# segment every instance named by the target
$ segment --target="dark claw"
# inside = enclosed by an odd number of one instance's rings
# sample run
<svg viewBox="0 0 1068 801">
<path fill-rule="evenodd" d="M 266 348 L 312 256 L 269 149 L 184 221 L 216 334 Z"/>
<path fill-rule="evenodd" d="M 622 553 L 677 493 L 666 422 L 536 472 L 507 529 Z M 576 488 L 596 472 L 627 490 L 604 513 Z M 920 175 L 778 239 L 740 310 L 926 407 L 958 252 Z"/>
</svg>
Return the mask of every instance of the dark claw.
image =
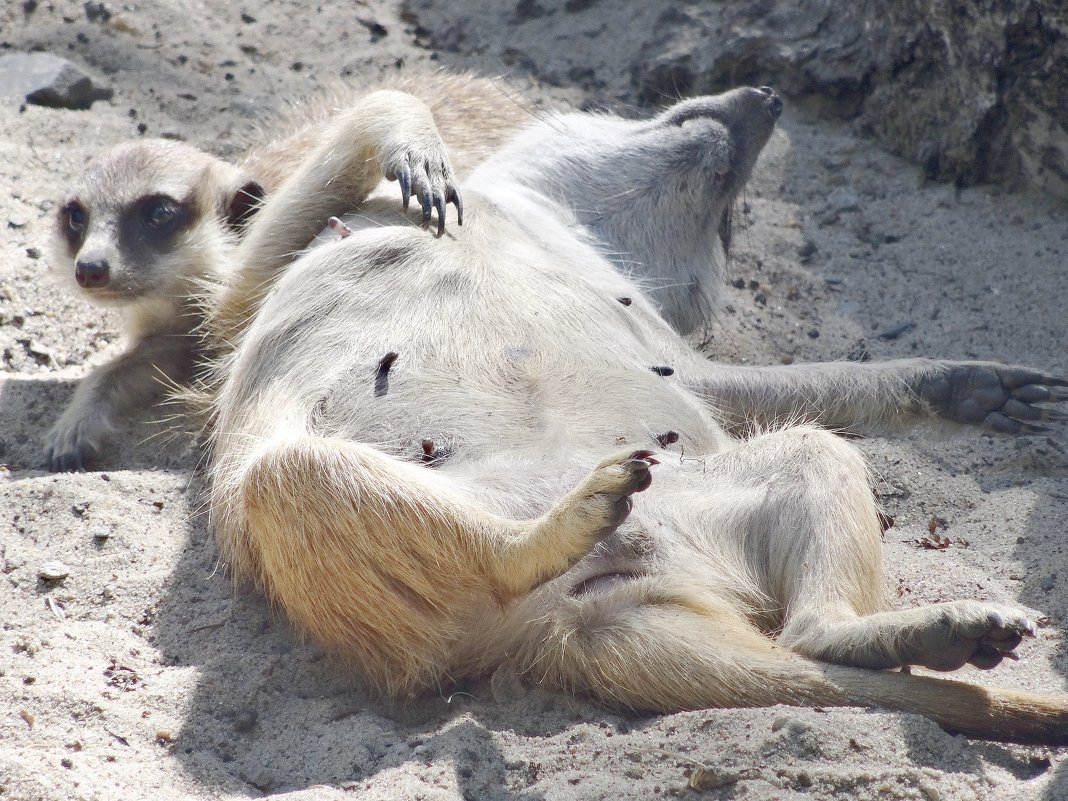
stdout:
<svg viewBox="0 0 1068 801">
<path fill-rule="evenodd" d="M 408 211 L 411 194 L 411 173 L 408 166 L 404 165 L 398 174 L 397 179 L 400 185 L 402 196 L 402 207 L 404 211 Z"/>
<path fill-rule="evenodd" d="M 1047 387 L 1035 384 L 1026 384 L 1014 390 L 1012 394 L 1016 398 L 1021 401 L 1028 403 L 1046 402 L 1054 399 L 1053 394 Z"/>
<path fill-rule="evenodd" d="M 434 206 L 437 212 L 438 218 L 438 223 L 436 236 L 440 237 L 444 234 L 445 226 L 445 208 L 446 204 L 445 197 L 439 194 L 434 196 Z"/>
<path fill-rule="evenodd" d="M 463 226 L 463 203 L 458 191 L 453 186 L 448 186 L 446 193 L 446 203 L 453 203 L 457 212 L 457 222 L 458 226 Z"/>
<path fill-rule="evenodd" d="M 433 206 L 431 193 L 427 184 L 423 184 L 419 193 L 419 199 L 422 212 L 422 226 L 424 229 L 429 227 L 431 221 L 431 217 Z"/>
</svg>

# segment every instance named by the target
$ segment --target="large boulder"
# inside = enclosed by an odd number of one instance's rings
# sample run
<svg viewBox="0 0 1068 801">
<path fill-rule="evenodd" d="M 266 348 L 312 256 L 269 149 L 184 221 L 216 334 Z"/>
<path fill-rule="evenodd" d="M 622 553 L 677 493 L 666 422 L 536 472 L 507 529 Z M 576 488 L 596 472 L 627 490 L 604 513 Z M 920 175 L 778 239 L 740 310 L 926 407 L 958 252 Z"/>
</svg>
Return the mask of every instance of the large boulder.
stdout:
<svg viewBox="0 0 1068 801">
<path fill-rule="evenodd" d="M 968 184 L 994 181 L 1013 188 L 1029 184 L 1068 199 L 1068 4 L 1063 0 L 826 0 L 736 0 L 729 2 L 626 3 L 621 0 L 522 0 L 515 6 L 488 0 L 443 5 L 432 0 L 406 0 L 409 19 L 442 51 L 463 51 L 465 65 L 479 58 L 491 65 L 530 72 L 543 81 L 580 87 L 589 93 L 655 105 L 683 94 L 718 91 L 740 83 L 767 83 L 826 114 L 854 120 L 860 129 L 893 151 L 919 164 L 930 178 Z M 611 49 L 590 47 L 589 42 L 602 37 L 628 45 Z M 503 25 L 483 24 L 493 16 Z"/>
</svg>

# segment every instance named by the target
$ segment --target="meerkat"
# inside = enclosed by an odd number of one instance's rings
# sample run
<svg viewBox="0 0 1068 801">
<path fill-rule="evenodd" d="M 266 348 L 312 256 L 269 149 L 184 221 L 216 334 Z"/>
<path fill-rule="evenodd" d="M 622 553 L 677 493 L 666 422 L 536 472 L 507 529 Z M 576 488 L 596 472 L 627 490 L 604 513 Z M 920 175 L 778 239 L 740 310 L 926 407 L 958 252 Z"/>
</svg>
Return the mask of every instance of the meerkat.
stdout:
<svg viewBox="0 0 1068 801">
<path fill-rule="evenodd" d="M 90 301 L 124 309 L 127 351 L 82 380 L 69 405 L 46 437 L 46 460 L 51 470 L 78 470 L 92 465 L 117 427 L 187 381 L 203 344 L 200 330 L 210 286 L 218 284 L 244 226 L 265 194 L 275 189 L 315 145 L 318 131 L 340 103 L 351 103 L 352 85 L 340 84 L 325 93 L 304 100 L 272 123 L 280 131 L 251 146 L 241 162 L 233 165 L 187 144 L 168 140 L 146 140 L 118 145 L 89 169 L 79 183 L 59 204 L 51 249 L 53 269 Z M 389 82 L 420 94 L 451 138 L 470 144 L 451 156 L 461 170 L 483 159 L 531 114 L 522 103 L 511 101 L 499 82 L 442 72 L 415 80 L 398 77 Z M 395 176 L 408 181 L 428 223 L 432 211 L 428 191 L 416 164 L 414 176 Z M 343 202 L 338 212 L 351 210 L 351 204 Z"/>
<path fill-rule="evenodd" d="M 171 384 L 184 381 L 190 374 L 199 337 L 196 331 L 201 319 L 194 300 L 203 283 L 213 279 L 218 260 L 200 258 L 198 254 L 231 250 L 238 228 L 246 220 L 261 192 L 257 183 L 247 180 L 240 170 L 182 143 L 160 139 L 119 145 L 89 169 L 78 186 L 59 203 L 53 239 L 51 264 L 90 301 L 123 309 L 128 350 L 81 380 L 69 405 L 47 435 L 47 460 L 51 470 L 82 470 L 96 458 L 108 437 L 128 418 L 160 398 Z M 213 220 L 212 226 L 198 224 L 205 217 Z"/>
<path fill-rule="evenodd" d="M 815 379 L 793 372 L 745 373 L 768 386 L 753 389 L 729 366 L 709 365 L 611 254 L 642 252 L 643 269 L 691 272 L 730 197 L 774 127 L 782 101 L 766 87 L 683 101 L 649 121 L 560 113 L 520 134 L 458 182 L 429 108 L 397 90 L 370 93 L 320 129 L 320 143 L 269 196 L 234 253 L 235 270 L 207 321 L 231 347 L 217 362 L 208 482 L 212 529 L 236 580 L 250 579 L 304 631 L 347 659 L 371 687 L 399 698 L 509 662 L 529 681 L 591 696 L 613 707 L 648 712 L 755 705 L 871 705 L 915 712 L 971 737 L 1068 744 L 1068 697 L 1007 691 L 888 671 L 903 666 L 993 668 L 1036 628 L 1018 607 L 968 600 L 892 611 L 884 597 L 879 518 L 862 457 L 848 441 L 812 425 L 786 427 L 738 439 L 719 422 L 719 400 L 762 398 L 769 413 L 812 406 L 801 397 L 810 387 L 849 385 L 848 398 L 821 399 L 836 417 L 894 418 L 924 408 L 980 424 L 996 413 L 1021 425 L 1050 413 L 1038 401 L 1060 398 L 1061 380 L 1000 365 L 956 363 L 845 374 L 836 366 Z M 436 209 L 463 202 L 463 221 L 438 238 L 420 230 L 420 210 L 405 211 L 384 179 L 422 168 Z M 306 240 L 333 215 L 340 219 L 311 244 Z M 670 307 L 685 316 L 688 297 Z M 665 448 L 684 445 L 686 460 Z M 344 201 L 358 214 L 338 214 Z"/>
</svg>

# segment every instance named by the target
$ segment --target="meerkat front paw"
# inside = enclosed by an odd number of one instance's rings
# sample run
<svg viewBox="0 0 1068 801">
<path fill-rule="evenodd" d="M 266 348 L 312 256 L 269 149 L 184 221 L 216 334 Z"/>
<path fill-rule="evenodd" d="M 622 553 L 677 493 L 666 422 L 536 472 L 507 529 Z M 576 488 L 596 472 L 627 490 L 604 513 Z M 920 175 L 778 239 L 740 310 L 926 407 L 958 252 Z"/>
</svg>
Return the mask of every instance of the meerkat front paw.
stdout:
<svg viewBox="0 0 1068 801">
<path fill-rule="evenodd" d="M 1003 434 L 1023 434 L 1043 432 L 1049 430 L 1038 423 L 1068 421 L 1068 413 L 1039 404 L 1068 402 L 1068 377 L 1052 375 L 1026 367 L 985 362 L 940 362 L 936 371 L 920 379 L 918 395 L 933 407 L 937 414 L 955 422 L 980 426 Z"/>
<path fill-rule="evenodd" d="M 48 469 L 57 472 L 67 472 L 85 470 L 95 462 L 107 437 L 113 429 L 100 415 L 93 413 L 82 415 L 70 414 L 75 409 L 71 407 L 57 422 L 48 434 L 46 445 Z"/>
<path fill-rule="evenodd" d="M 410 199 L 413 195 L 418 198 L 421 207 L 423 229 L 428 228 L 431 222 L 432 210 L 436 210 L 438 223 L 436 235 L 440 237 L 444 233 L 446 204 L 451 203 L 456 207 L 458 225 L 463 225 L 463 205 L 443 142 L 438 141 L 430 145 L 403 147 L 383 158 L 383 174 L 389 180 L 397 180 L 400 186 L 404 211 L 408 210 Z"/>
</svg>

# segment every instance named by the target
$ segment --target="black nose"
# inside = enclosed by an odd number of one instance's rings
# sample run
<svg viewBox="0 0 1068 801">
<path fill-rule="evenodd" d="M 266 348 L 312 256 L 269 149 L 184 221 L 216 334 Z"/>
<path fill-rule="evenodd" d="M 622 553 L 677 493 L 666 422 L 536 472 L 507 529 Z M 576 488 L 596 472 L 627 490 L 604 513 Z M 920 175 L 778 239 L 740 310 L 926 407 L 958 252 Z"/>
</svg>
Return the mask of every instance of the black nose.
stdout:
<svg viewBox="0 0 1068 801">
<path fill-rule="evenodd" d="M 783 102 L 780 96 L 776 93 L 774 89 L 768 86 L 762 86 L 757 88 L 758 92 L 765 96 L 768 109 L 772 115 L 776 118 L 780 115 L 783 108 Z"/>
<path fill-rule="evenodd" d="M 109 278 L 109 266 L 105 259 L 98 261 L 78 261 L 76 265 L 75 276 L 77 283 L 84 288 L 97 288 L 107 285 Z"/>
</svg>

